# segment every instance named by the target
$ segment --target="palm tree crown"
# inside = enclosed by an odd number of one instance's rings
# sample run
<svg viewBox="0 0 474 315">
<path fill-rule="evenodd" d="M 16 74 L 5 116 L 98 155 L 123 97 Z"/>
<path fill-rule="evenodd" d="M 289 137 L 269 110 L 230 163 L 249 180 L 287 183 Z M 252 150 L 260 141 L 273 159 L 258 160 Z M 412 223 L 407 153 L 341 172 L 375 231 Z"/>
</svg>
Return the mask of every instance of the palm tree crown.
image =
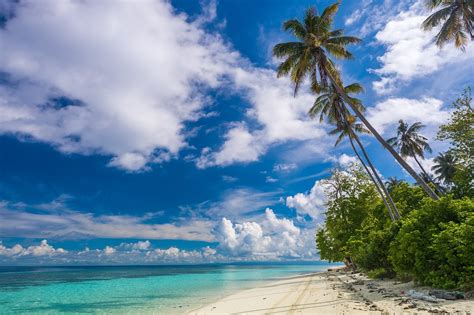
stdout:
<svg viewBox="0 0 474 315">
<path fill-rule="evenodd" d="M 326 116 L 330 123 L 340 127 L 342 126 L 344 121 L 347 117 L 351 116 L 344 104 L 344 101 L 341 96 L 335 90 L 333 86 L 330 86 L 321 91 L 321 94 L 316 99 L 313 105 L 308 112 L 311 118 L 315 118 L 319 113 L 319 121 L 322 122 Z M 363 92 L 363 88 L 359 83 L 354 83 L 344 87 L 344 91 L 348 94 L 357 94 Z M 365 108 L 360 100 L 354 97 L 348 96 L 361 112 L 365 111 Z"/>
<path fill-rule="evenodd" d="M 446 153 L 441 153 L 434 159 L 435 165 L 431 168 L 437 176 L 437 180 L 442 180 L 446 183 L 449 184 L 453 182 L 453 179 L 456 168 L 457 158 L 448 152 Z"/>
<path fill-rule="evenodd" d="M 427 138 L 417 132 L 426 127 L 419 122 L 415 122 L 410 126 L 405 122 L 403 120 L 399 120 L 399 125 L 397 129 L 397 136 L 391 138 L 387 140 L 388 143 L 398 149 L 402 157 L 414 157 L 418 156 L 424 159 L 424 151 L 432 152 L 428 143 Z"/>
<path fill-rule="evenodd" d="M 314 91 L 319 92 L 328 86 L 328 71 L 334 77 L 339 77 L 338 73 L 333 62 L 329 57 L 329 55 L 339 59 L 352 59 L 353 55 L 347 50 L 346 46 L 352 43 L 356 43 L 360 42 L 360 38 L 349 36 L 344 36 L 342 29 L 333 30 L 332 25 L 334 17 L 339 7 L 339 3 L 334 3 L 325 9 L 319 16 L 315 8 L 310 8 L 306 11 L 305 16 L 303 21 L 292 19 L 284 22 L 283 27 L 285 31 L 291 31 L 298 41 L 277 44 L 273 49 L 273 53 L 277 58 L 286 58 L 279 66 L 277 70 L 278 77 L 289 75 L 295 86 L 295 95 L 301 84 L 308 75 L 311 79 Z"/>
<path fill-rule="evenodd" d="M 441 8 L 429 16 L 422 24 L 423 29 L 429 30 L 443 23 L 440 30 L 435 37 L 436 45 L 442 47 L 445 43 L 454 41 L 456 47 L 464 50 L 470 38 L 472 41 L 474 38 L 473 26 L 474 22 L 474 0 L 427 0 L 427 6 L 432 10 L 439 7 Z"/>
</svg>

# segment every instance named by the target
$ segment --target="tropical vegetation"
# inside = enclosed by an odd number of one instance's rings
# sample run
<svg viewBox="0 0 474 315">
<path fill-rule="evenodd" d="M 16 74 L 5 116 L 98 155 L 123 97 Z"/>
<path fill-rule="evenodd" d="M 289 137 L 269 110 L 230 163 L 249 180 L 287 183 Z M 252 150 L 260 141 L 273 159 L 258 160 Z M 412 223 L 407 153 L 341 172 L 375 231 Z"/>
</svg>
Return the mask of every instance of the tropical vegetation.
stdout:
<svg viewBox="0 0 474 315">
<path fill-rule="evenodd" d="M 315 95 L 315 100 L 308 112 L 310 117 L 334 126 L 328 133 L 337 136 L 335 146 L 347 139 L 358 160 L 346 169 L 335 168 L 330 177 L 321 181 L 327 197 L 327 205 L 324 222 L 316 231 L 316 242 L 321 258 L 331 261 L 344 261 L 353 268 L 367 272 L 371 277 L 394 277 L 442 288 L 474 289 L 474 199 L 474 115 L 470 88 L 466 89 L 460 98 L 453 102 L 450 120 L 440 126 L 436 139 L 450 144 L 449 149 L 435 157 L 433 169 L 427 169 L 421 162 L 432 149 L 427 138 L 419 133 L 425 126 L 420 122 L 409 123 L 400 120 L 392 138 L 385 141 L 364 115 L 365 107 L 354 95 L 363 92 L 363 87 L 356 82 L 345 86 L 335 60 L 354 59 L 347 46 L 362 42 L 358 37 L 344 35 L 344 29 L 333 29 L 333 21 L 339 6 L 340 1 L 329 6 L 320 13 L 314 8 L 307 9 L 303 20 L 293 19 L 284 22 L 283 28 L 294 36 L 294 41 L 279 43 L 273 49 L 274 56 L 281 59 L 277 71 L 278 77 L 288 76 L 294 85 L 294 95 L 298 93 L 308 78 L 309 91 Z M 467 44 L 467 34 L 472 37 L 473 0 L 458 0 L 448 1 L 434 0 L 429 2 L 430 9 L 439 9 L 423 23 L 423 28 L 429 29 L 442 25 L 435 42 L 440 46 L 452 40 L 458 48 L 464 49 Z M 393 177 L 384 182 L 361 141 L 362 135 L 372 135 L 415 180 L 415 185 Z M 412 158 L 420 170 L 419 174 L 408 164 L 407 158 Z"/>
<path fill-rule="evenodd" d="M 372 277 L 395 277 L 401 280 L 413 280 L 421 284 L 448 289 L 457 289 L 470 290 L 474 289 L 474 205 L 472 162 L 474 158 L 472 147 L 473 139 L 471 130 L 474 122 L 464 115 L 459 115 L 459 111 L 466 111 L 472 106 L 462 101 L 467 99 L 469 88 L 453 105 L 454 109 L 447 124 L 441 126 L 438 134 L 451 142 L 451 148 L 434 159 L 435 163 L 434 169 L 447 194 L 438 200 L 427 198 L 420 186 L 410 184 L 402 180 L 391 178 L 386 182 L 387 189 L 401 214 L 401 220 L 393 221 L 384 210 L 384 202 L 376 192 L 376 187 L 360 164 L 355 164 L 346 169 L 334 169 L 330 178 L 323 181 L 328 199 L 325 224 L 316 232 L 316 242 L 322 259 L 333 261 L 346 261 L 353 267 L 366 272 Z"/>
<path fill-rule="evenodd" d="M 366 118 L 358 105 L 344 90 L 341 77 L 336 65 L 332 58 L 341 59 L 353 59 L 353 54 L 347 49 L 347 45 L 359 43 L 360 39 L 356 37 L 344 35 L 343 29 L 333 29 L 333 21 L 340 3 L 338 2 L 329 6 L 319 15 L 315 8 L 309 8 L 306 12 L 303 21 L 293 19 L 283 22 L 283 29 L 292 33 L 296 41 L 281 43 L 274 46 L 273 51 L 274 56 L 283 60 L 277 69 L 277 77 L 289 76 L 294 85 L 294 93 L 297 94 L 306 77 L 310 79 L 311 91 L 317 93 L 329 90 L 335 91 L 343 101 L 342 105 L 348 110 L 347 105 L 354 114 L 386 149 L 390 152 L 399 164 L 415 179 L 432 199 L 439 199 L 436 193 L 396 151 L 392 146 L 388 144 Z"/>
</svg>

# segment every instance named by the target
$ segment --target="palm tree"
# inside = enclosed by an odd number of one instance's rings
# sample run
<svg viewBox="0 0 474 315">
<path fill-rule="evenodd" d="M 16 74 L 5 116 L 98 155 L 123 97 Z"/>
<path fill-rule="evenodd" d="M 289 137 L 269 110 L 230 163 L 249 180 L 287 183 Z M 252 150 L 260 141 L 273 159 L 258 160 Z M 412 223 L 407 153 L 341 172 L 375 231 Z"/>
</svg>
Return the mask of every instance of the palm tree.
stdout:
<svg viewBox="0 0 474 315">
<path fill-rule="evenodd" d="M 423 22 L 422 27 L 425 30 L 430 30 L 439 25 L 442 24 L 441 28 L 435 37 L 436 46 L 442 47 L 445 43 L 453 41 L 456 47 L 464 51 L 469 39 L 473 40 L 474 38 L 473 26 L 474 16 L 474 0 L 428 0 L 426 2 L 429 9 L 432 10 L 439 7 L 441 8 L 432 14 Z"/>
<path fill-rule="evenodd" d="M 398 210 L 387 190 L 385 188 L 376 170 L 368 156 L 357 134 L 358 133 L 369 133 L 363 124 L 357 123 L 355 117 L 350 114 L 345 106 L 341 96 L 331 87 L 327 87 L 315 101 L 313 105 L 309 111 L 309 115 L 313 118 L 319 114 L 319 119 L 321 123 L 326 117 L 330 123 L 336 125 L 336 128 L 329 133 L 333 135 L 339 134 L 335 146 L 336 146 L 346 137 L 348 137 L 353 150 L 367 173 L 373 182 L 384 203 L 388 210 L 391 219 L 395 221 L 400 218 Z M 344 87 L 344 90 L 347 94 L 352 93 L 359 93 L 363 92 L 363 88 L 357 82 Z M 359 99 L 349 96 L 359 110 L 364 111 L 364 107 Z M 355 139 L 370 167 L 371 171 L 369 169 L 356 148 L 354 144 Z"/>
<path fill-rule="evenodd" d="M 346 116 L 345 122 L 329 133 L 329 134 L 334 135 L 340 133 L 334 146 L 337 146 L 344 138 L 348 138 L 354 152 L 374 184 L 388 211 L 390 218 L 394 221 L 398 220 L 400 217 L 398 210 L 380 178 L 377 171 L 371 162 L 364 148 L 358 138 L 357 133 L 369 133 L 369 131 L 365 128 L 363 124 L 357 123 L 354 116 Z M 369 168 L 360 155 L 353 141 L 356 140 L 366 159 L 369 165 Z M 388 195 L 389 200 L 386 199 Z"/>
<path fill-rule="evenodd" d="M 424 160 L 424 151 L 432 152 L 431 148 L 428 143 L 428 139 L 419 133 L 418 132 L 426 126 L 420 122 L 416 122 L 410 125 L 402 120 L 399 120 L 399 124 L 397 130 L 397 135 L 387 140 L 388 143 L 398 150 L 398 151 L 403 158 L 410 157 L 414 158 L 421 171 L 420 175 L 425 182 L 430 182 L 435 186 L 437 191 L 442 195 L 445 191 L 434 181 L 432 177 L 424 168 L 418 159 L 418 157 Z"/>
<path fill-rule="evenodd" d="M 444 181 L 448 185 L 452 184 L 456 168 L 457 159 L 451 153 L 447 152 L 448 153 L 441 153 L 434 159 L 435 165 L 431 168 L 437 176 L 436 179 Z"/>
<path fill-rule="evenodd" d="M 296 19 L 292 19 L 284 22 L 283 27 L 285 31 L 291 31 L 298 41 L 279 43 L 273 49 L 273 54 L 278 58 L 284 58 L 283 62 L 278 66 L 277 73 L 278 77 L 289 75 L 295 86 L 294 92 L 297 93 L 302 82 L 309 76 L 311 81 L 312 90 L 319 93 L 330 86 L 335 90 L 375 137 L 416 180 L 433 199 L 440 199 L 436 194 L 410 166 L 381 136 L 369 122 L 347 94 L 343 90 L 339 73 L 334 63 L 329 56 L 339 59 L 352 59 L 353 55 L 345 48 L 350 44 L 361 42 L 359 38 L 351 36 L 344 36 L 342 28 L 333 30 L 332 26 L 335 15 L 339 7 L 339 2 L 328 6 L 319 16 L 314 8 L 308 9 L 302 22 Z"/>
<path fill-rule="evenodd" d="M 409 157 L 413 157 L 416 162 L 425 176 L 429 175 L 428 174 L 421 164 L 417 157 L 424 159 L 424 151 L 432 152 L 432 151 L 428 143 L 428 139 L 422 135 L 417 133 L 426 126 L 420 123 L 422 122 L 415 122 L 410 126 L 405 122 L 403 120 L 399 120 L 399 125 L 397 129 L 397 135 L 387 140 L 387 141 L 391 146 L 395 147 L 403 158 Z"/>
</svg>

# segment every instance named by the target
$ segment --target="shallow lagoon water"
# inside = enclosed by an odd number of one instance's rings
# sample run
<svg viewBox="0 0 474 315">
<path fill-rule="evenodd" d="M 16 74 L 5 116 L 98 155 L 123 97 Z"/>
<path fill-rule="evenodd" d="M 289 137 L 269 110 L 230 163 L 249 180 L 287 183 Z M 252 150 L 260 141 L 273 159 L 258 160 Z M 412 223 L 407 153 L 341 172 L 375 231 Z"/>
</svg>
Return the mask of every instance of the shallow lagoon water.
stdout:
<svg viewBox="0 0 474 315">
<path fill-rule="evenodd" d="M 23 314 L 41 313 L 45 314 L 66 313 L 80 313 L 179 314 L 206 304 L 231 293 L 277 279 L 313 272 L 324 271 L 331 265 L 324 262 L 318 262 L 313 264 L 295 265 L 271 265 L 267 264 L 249 265 L 152 266 L 98 266 L 76 267 L 0 267 L 0 314 L 18 313 Z"/>
</svg>

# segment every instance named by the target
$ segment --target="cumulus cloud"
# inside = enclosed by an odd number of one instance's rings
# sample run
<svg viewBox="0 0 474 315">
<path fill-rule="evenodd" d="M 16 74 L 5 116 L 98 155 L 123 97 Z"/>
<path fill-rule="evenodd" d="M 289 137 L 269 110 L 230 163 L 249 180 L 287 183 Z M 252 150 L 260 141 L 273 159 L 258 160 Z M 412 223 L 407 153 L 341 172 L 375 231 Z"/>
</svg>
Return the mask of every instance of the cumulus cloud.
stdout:
<svg viewBox="0 0 474 315">
<path fill-rule="evenodd" d="M 260 156 L 266 152 L 270 146 L 291 141 L 300 141 L 319 140 L 326 136 L 323 126 L 308 117 L 307 112 L 314 99 L 313 94 L 302 92 L 294 98 L 292 85 L 288 79 L 276 79 L 276 73 L 272 70 L 247 67 L 233 70 L 229 75 L 232 80 L 234 87 L 251 105 L 247 112 L 247 119 L 258 123 L 259 127 L 249 131 L 244 122 L 238 122 L 227 131 L 224 144 L 213 152 L 207 147 L 197 162 L 198 167 L 205 167 L 217 165 L 226 165 L 237 162 L 246 163 L 258 160 Z"/>
<path fill-rule="evenodd" d="M 240 223 L 234 223 L 230 220 L 223 218 L 215 231 L 216 237 L 219 243 L 218 247 L 222 252 L 232 256 L 245 257 L 249 257 L 253 259 L 265 259 L 282 257 L 307 258 L 314 255 L 314 236 L 308 233 L 295 226 L 292 220 L 277 218 L 272 209 L 267 208 L 265 211 L 265 217 L 261 223 L 244 221 Z"/>
<path fill-rule="evenodd" d="M 308 215 L 313 219 L 317 219 L 324 211 L 327 201 L 325 190 L 327 186 L 326 185 L 323 180 L 317 180 L 311 189 L 308 193 L 298 193 L 293 196 L 288 196 L 286 199 L 286 205 L 290 208 L 294 208 L 300 216 L 304 216 Z"/>
<path fill-rule="evenodd" d="M 449 64 L 459 63 L 468 64 L 474 62 L 474 49 L 471 44 L 465 54 L 453 45 L 447 45 L 441 49 L 433 44 L 433 38 L 437 30 L 426 32 L 421 29 L 421 25 L 428 15 L 421 3 L 417 2 L 410 7 L 407 11 L 403 11 L 399 13 L 388 22 L 375 36 L 377 43 L 385 46 L 386 50 L 384 54 L 378 58 L 381 64 L 380 68 L 375 69 L 374 72 L 382 77 L 380 80 L 373 83 L 373 87 L 378 94 L 386 94 L 396 90 L 401 82 L 406 82 L 416 78 L 425 76 L 441 69 Z"/>
<path fill-rule="evenodd" d="M 306 114 L 313 97 L 307 92 L 293 99 L 291 84 L 287 79 L 277 80 L 275 71 L 254 67 L 226 44 L 219 34 L 206 32 L 203 25 L 216 18 L 216 2 L 211 1 L 204 15 L 192 21 L 183 14 L 176 14 L 169 2 L 147 0 L 140 3 L 104 1 L 49 1 L 41 2 L 27 1 L 16 7 L 14 16 L 7 21 L 8 26 L 0 30 L 0 40 L 5 53 L 0 62 L 0 71 L 6 74 L 8 84 L 0 86 L 0 133 L 11 133 L 52 144 L 61 151 L 85 154 L 99 153 L 112 156 L 109 165 L 131 171 L 147 170 L 149 164 L 161 162 L 177 155 L 181 149 L 188 145 L 185 124 L 205 115 L 205 108 L 209 101 L 206 90 L 224 88 L 229 92 L 238 94 L 250 104 L 247 114 L 248 121 L 258 122 L 259 128 L 251 131 L 243 121 L 233 124 L 224 137 L 224 144 L 219 148 L 205 148 L 196 162 L 198 168 L 256 161 L 272 145 L 291 140 L 317 139 L 325 135 L 317 123 L 309 120 Z"/>
<path fill-rule="evenodd" d="M 52 264 L 56 263 L 63 264 L 68 264 L 72 263 L 81 264 L 124 264 L 137 263 L 152 264 L 181 263 L 212 262 L 218 260 L 225 261 L 226 258 L 217 253 L 215 249 L 208 246 L 199 249 L 189 250 L 185 250 L 175 247 L 163 248 L 152 248 L 151 243 L 148 241 L 133 243 L 124 243 L 118 246 L 111 246 L 107 245 L 102 249 L 91 249 L 87 247 L 85 249 L 77 251 L 67 251 L 61 248 L 55 248 L 48 244 L 47 240 L 42 240 L 39 245 L 33 245 L 26 248 L 19 244 L 8 247 L 0 243 L 0 262 L 4 262 L 27 263 L 37 262 Z M 143 244 L 150 244 L 144 248 Z"/>
<path fill-rule="evenodd" d="M 42 256 L 51 256 L 59 254 L 65 254 L 68 252 L 62 248 L 55 248 L 48 244 L 47 240 L 42 240 L 39 245 L 33 245 L 26 248 L 19 244 L 17 244 L 9 248 L 0 243 L 0 256 L 4 256 L 12 258 L 17 258 L 23 256 L 33 256 L 37 257 Z"/>
<path fill-rule="evenodd" d="M 133 171 L 141 169 L 162 150 L 174 154 L 187 145 L 184 133 L 184 122 L 196 119 L 207 102 L 201 91 L 221 85 L 222 77 L 236 61 L 238 53 L 229 49 L 219 36 L 205 33 L 198 22 L 192 22 L 183 14 L 177 15 L 167 1 L 141 1 L 139 5 L 131 2 L 97 1 L 51 1 L 24 1 L 15 8 L 15 14 L 0 31 L 2 53 L 0 68 L 11 82 L 0 90 L 0 111 L 2 118 L 0 132 L 21 134 L 52 144 L 60 150 L 66 152 L 88 153 L 95 152 L 113 156 L 110 165 Z M 215 7 L 207 12 L 211 20 L 215 14 Z M 52 100 L 66 97 L 60 106 Z"/>
<path fill-rule="evenodd" d="M 367 113 L 368 119 L 379 132 L 383 134 L 391 127 L 398 123 L 400 119 L 410 123 L 420 121 L 424 124 L 432 127 L 436 127 L 443 123 L 449 118 L 450 112 L 445 108 L 443 108 L 443 103 L 440 99 L 424 97 L 420 99 L 396 98 L 390 98 L 378 103 L 373 107 L 368 108 Z"/>
<path fill-rule="evenodd" d="M 292 220 L 285 218 L 280 218 L 268 207 L 259 222 L 253 222 L 246 221 L 238 223 L 225 218 L 218 222 L 212 232 L 217 243 L 217 247 L 208 246 L 187 250 L 172 246 L 168 248 L 155 248 L 149 240 L 121 244 L 117 246 L 106 245 L 103 249 L 91 249 L 87 247 L 82 250 L 73 250 L 67 251 L 62 248 L 56 248 L 44 240 L 38 245 L 33 245 L 26 248 L 19 244 L 9 247 L 0 243 L 0 262 L 6 263 L 13 260 L 17 263 L 82 264 L 121 264 L 140 263 L 149 264 L 222 262 L 257 260 L 306 259 L 317 259 L 314 243 L 314 231 L 310 228 L 301 228 L 296 226 Z"/>
<path fill-rule="evenodd" d="M 215 165 L 219 165 L 223 166 L 240 162 L 250 162 L 257 161 L 260 156 L 263 152 L 262 144 L 251 134 L 245 126 L 240 125 L 230 129 L 227 133 L 225 141 L 221 149 L 217 152 L 210 151 L 210 148 L 206 148 L 202 151 L 202 155 L 197 160 L 196 164 L 199 168 L 203 168 Z"/>
</svg>

